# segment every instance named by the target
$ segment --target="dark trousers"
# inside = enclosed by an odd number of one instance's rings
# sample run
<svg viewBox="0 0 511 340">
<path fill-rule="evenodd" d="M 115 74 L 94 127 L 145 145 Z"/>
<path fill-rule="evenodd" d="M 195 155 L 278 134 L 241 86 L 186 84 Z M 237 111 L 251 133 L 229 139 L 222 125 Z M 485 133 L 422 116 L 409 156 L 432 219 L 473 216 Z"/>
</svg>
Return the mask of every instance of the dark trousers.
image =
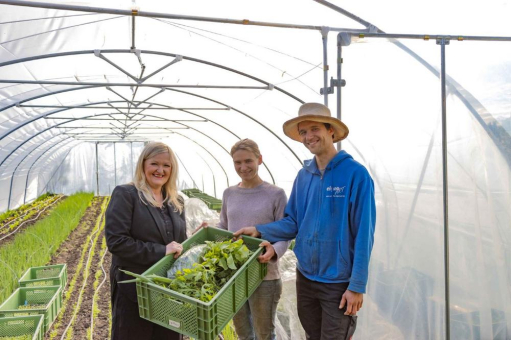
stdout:
<svg viewBox="0 0 511 340">
<path fill-rule="evenodd" d="M 356 327 L 357 317 L 344 315 L 346 307 L 339 309 L 341 298 L 350 283 L 322 283 L 309 280 L 297 270 L 296 278 L 297 298 L 297 304 L 299 319 L 306 333 L 307 339 L 316 340 L 350 340 L 354 333 Z"/>
<path fill-rule="evenodd" d="M 182 335 L 178 333 L 141 318 L 139 314 L 136 291 L 136 287 L 134 283 L 117 283 L 121 281 L 134 279 L 133 278 L 119 271 L 117 267 L 112 267 L 110 271 L 112 314 L 112 335 L 111 340 L 182 340 Z M 129 268 L 125 270 L 136 271 L 136 270 Z"/>
</svg>

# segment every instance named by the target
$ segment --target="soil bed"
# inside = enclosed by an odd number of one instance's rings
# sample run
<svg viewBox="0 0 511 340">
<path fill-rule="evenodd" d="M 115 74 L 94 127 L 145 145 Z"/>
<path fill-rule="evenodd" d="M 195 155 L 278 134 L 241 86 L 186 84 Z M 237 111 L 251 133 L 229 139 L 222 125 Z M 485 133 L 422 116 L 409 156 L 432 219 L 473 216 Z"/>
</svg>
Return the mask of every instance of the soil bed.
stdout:
<svg viewBox="0 0 511 340">
<path fill-rule="evenodd" d="M 90 246 L 90 242 L 86 245 L 87 249 L 82 269 L 77 274 L 77 269 L 81 256 L 83 248 L 88 236 L 92 233 L 101 212 L 101 206 L 105 199 L 104 197 L 94 197 L 91 205 L 86 211 L 79 224 L 53 257 L 49 264 L 67 263 L 68 283 L 63 295 L 70 289 L 69 283 L 78 275 L 73 291 L 69 298 L 65 303 L 65 309 L 60 321 L 55 323 L 45 335 L 46 340 L 50 339 L 51 333 L 56 334 L 53 339 L 60 339 L 67 326 L 71 321 L 75 307 L 78 302 L 80 289 L 82 288 L 85 272 L 85 268 Z M 90 326 L 94 289 L 93 287 L 97 271 L 101 272 L 99 283 L 103 280 L 104 276 L 102 269 L 99 265 L 101 257 L 101 246 L 104 236 L 104 231 L 102 231 L 95 245 L 95 253 L 92 260 L 86 286 L 85 286 L 80 307 L 73 324 L 73 334 L 70 339 L 88 339 L 87 330 Z M 109 322 L 110 286 L 108 278 L 102 286 L 96 299 L 99 310 L 99 314 L 94 319 L 94 339 L 109 339 Z M 103 266 L 107 274 L 111 263 L 111 256 L 107 251 Z"/>
</svg>

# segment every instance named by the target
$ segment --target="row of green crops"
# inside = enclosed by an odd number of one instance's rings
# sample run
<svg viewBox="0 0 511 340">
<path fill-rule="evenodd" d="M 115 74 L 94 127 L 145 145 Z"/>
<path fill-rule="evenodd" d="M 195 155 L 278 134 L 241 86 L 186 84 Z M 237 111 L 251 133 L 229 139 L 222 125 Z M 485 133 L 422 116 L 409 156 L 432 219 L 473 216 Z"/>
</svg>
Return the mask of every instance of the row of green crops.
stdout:
<svg viewBox="0 0 511 340">
<path fill-rule="evenodd" d="M 59 203 L 49 215 L 21 233 L 15 236 L 13 241 L 0 247 L 0 301 L 4 301 L 18 285 L 17 281 L 22 274 L 30 267 L 45 265 L 60 246 L 63 241 L 67 239 L 71 231 L 75 229 L 85 211 L 90 204 L 93 197 L 93 193 L 77 193 L 65 199 Z"/>
<path fill-rule="evenodd" d="M 37 205 L 34 203 L 30 208 L 23 211 L 24 212 L 17 213 L 6 219 L 3 224 L 0 224 L 0 233 L 3 237 L 0 237 L 0 241 L 10 233 L 15 232 L 19 226 L 21 226 L 25 223 L 39 218 L 40 214 L 52 207 L 64 197 L 63 195 L 54 195 L 44 200 L 38 201 Z"/>
<path fill-rule="evenodd" d="M 1 214 L 0 215 L 0 224 L 7 222 L 12 219 L 20 216 L 30 209 L 37 207 L 44 201 L 53 197 L 57 195 L 49 193 L 48 193 L 45 193 L 39 197 L 34 201 L 30 203 L 28 203 L 17 208 L 12 210 L 9 210 Z"/>
</svg>

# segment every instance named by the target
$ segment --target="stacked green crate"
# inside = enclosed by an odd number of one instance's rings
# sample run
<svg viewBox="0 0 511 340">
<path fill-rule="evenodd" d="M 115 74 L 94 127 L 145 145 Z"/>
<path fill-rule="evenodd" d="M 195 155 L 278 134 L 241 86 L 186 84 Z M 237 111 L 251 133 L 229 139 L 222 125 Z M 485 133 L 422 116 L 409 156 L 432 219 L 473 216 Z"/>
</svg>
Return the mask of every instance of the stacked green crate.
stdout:
<svg viewBox="0 0 511 340">
<path fill-rule="evenodd" d="M 188 197 L 201 199 L 208 207 L 209 209 L 218 211 L 221 210 L 222 206 L 222 201 L 214 197 L 208 195 L 204 193 L 197 189 L 186 189 L 182 190 Z"/>
<path fill-rule="evenodd" d="M 24 316 L 16 317 L 0 318 L 0 340 L 44 340 L 43 325 L 43 315 L 34 315 L 32 316 Z"/>
<path fill-rule="evenodd" d="M 67 281 L 67 264 L 56 264 L 58 265 L 53 265 L 37 267 L 32 267 L 27 270 L 24 275 L 20 278 L 19 283 L 20 287 L 29 287 L 52 286 L 62 286 L 62 292 L 65 288 Z"/>
<path fill-rule="evenodd" d="M 0 318 L 15 317 L 35 315 L 44 315 L 43 326 L 43 334 L 48 330 L 60 311 L 62 304 L 62 288 L 59 286 L 50 286 L 46 287 L 22 287 L 17 289 L 0 307 Z"/>
</svg>

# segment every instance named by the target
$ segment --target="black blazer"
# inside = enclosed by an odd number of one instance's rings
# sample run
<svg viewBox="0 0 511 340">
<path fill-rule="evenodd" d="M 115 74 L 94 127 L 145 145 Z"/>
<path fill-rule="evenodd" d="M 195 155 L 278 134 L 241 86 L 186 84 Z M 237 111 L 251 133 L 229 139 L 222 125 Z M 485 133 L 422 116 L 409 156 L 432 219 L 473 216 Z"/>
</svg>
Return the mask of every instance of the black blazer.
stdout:
<svg viewBox="0 0 511 340">
<path fill-rule="evenodd" d="M 181 243 L 186 239 L 186 227 L 184 211 L 180 214 L 171 205 L 168 210 L 173 224 L 173 233 L 167 234 L 162 216 L 156 207 L 142 202 L 135 186 L 128 184 L 118 186 L 114 189 L 106 212 L 105 233 L 108 248 L 112 255 L 112 268 L 121 267 L 141 273 L 165 256 L 166 250 L 166 245 L 174 241 Z"/>
</svg>

